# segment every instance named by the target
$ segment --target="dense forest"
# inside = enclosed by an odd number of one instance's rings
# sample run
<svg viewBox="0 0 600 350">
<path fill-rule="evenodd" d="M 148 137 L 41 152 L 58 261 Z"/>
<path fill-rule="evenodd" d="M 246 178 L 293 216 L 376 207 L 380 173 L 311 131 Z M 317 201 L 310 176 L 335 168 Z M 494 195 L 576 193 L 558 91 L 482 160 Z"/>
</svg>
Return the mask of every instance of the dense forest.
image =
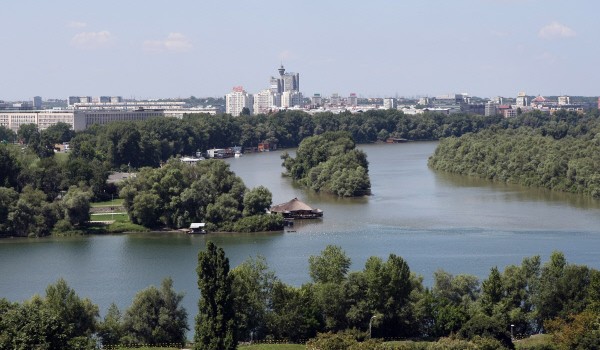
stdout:
<svg viewBox="0 0 600 350">
<path fill-rule="evenodd" d="M 348 132 L 327 132 L 320 135 L 309 137 L 302 141 L 296 152 L 296 158 L 292 158 L 287 152 L 281 156 L 288 175 L 302 184 L 316 191 L 328 192 L 343 197 L 349 197 L 370 194 L 370 181 L 368 173 L 368 163 L 366 154 L 360 150 L 356 149 L 355 144 Z"/>
<path fill-rule="evenodd" d="M 600 272 L 585 266 L 568 263 L 562 253 L 554 252 L 544 264 L 538 256 L 523 259 L 522 265 L 509 265 L 502 271 L 493 266 L 483 282 L 471 275 L 453 275 L 441 269 L 434 273 L 432 287 L 425 287 L 421 276 L 415 274 L 404 259 L 392 253 L 386 260 L 376 257 L 369 258 L 361 271 L 349 272 L 351 260 L 339 246 L 328 246 L 318 255 L 309 257 L 309 272 L 312 281 L 299 287 L 288 285 L 279 280 L 263 258 L 250 258 L 231 270 L 223 251 L 209 242 L 206 250 L 199 253 L 198 274 L 201 297 L 196 325 L 196 349 L 234 349 L 238 341 L 267 340 L 307 341 L 318 348 L 345 349 L 391 349 L 395 347 L 382 347 L 381 339 L 412 339 L 400 349 L 514 349 L 513 337 L 524 337 L 542 332 L 553 334 L 553 345 L 545 345 L 536 349 L 598 349 L 600 342 Z M 166 279 L 159 288 L 151 287 L 139 292 L 124 314 L 113 304 L 103 319 L 99 319 L 99 309 L 88 299 L 82 299 L 62 280 L 48 287 L 45 297 L 36 296 L 21 303 L 0 299 L 0 349 L 24 349 L 40 343 L 47 349 L 96 349 L 97 341 L 105 346 L 117 344 L 138 344 L 183 343 L 188 326 L 186 310 L 181 306 L 182 294 L 174 292 L 171 279 Z M 344 347 L 325 347 L 330 344 L 348 344 Z M 217 347 L 206 347 L 201 344 L 212 344 Z"/>
<path fill-rule="evenodd" d="M 575 193 L 582 193 L 600 199 L 600 121 L 596 115 L 590 114 L 584 116 L 573 113 L 558 113 L 552 116 L 531 114 L 505 129 L 495 127 L 476 133 L 469 133 L 459 137 L 450 137 L 441 141 L 433 156 L 429 159 L 429 165 L 434 169 L 500 181 Z"/>
</svg>

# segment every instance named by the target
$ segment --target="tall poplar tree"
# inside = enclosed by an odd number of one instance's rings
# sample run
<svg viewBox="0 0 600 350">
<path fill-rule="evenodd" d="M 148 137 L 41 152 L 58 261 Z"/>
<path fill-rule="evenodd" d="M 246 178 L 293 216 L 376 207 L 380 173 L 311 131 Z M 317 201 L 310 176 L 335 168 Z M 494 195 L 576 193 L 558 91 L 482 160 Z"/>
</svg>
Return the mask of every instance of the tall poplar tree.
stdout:
<svg viewBox="0 0 600 350">
<path fill-rule="evenodd" d="M 237 348 L 237 342 L 235 328 L 235 314 L 233 306 L 234 301 L 232 293 L 232 285 L 233 277 L 229 272 L 229 261 L 222 248 L 217 248 L 215 244 L 209 241 L 206 246 L 206 251 L 199 252 L 197 269 L 198 277 L 198 286 L 200 290 L 199 312 L 196 318 L 195 332 L 195 350 L 232 350 Z"/>
</svg>

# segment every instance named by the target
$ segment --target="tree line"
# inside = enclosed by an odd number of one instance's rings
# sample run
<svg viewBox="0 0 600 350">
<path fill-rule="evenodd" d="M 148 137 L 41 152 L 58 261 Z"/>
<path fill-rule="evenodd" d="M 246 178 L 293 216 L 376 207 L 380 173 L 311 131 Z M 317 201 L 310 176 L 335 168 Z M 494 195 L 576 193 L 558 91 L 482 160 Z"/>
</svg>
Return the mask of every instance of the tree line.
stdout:
<svg viewBox="0 0 600 350">
<path fill-rule="evenodd" d="M 429 165 L 434 169 L 466 175 L 481 177 L 496 181 L 546 188 L 560 191 L 585 194 L 600 199 L 600 122 L 597 116 L 590 114 L 583 116 L 572 113 L 560 112 L 550 117 L 532 114 L 522 119 L 522 123 L 515 128 L 501 128 L 495 127 L 475 133 L 466 134 L 460 137 L 453 137 L 442 140 L 433 155 L 429 160 Z"/>
<path fill-rule="evenodd" d="M 235 349 L 240 341 L 277 339 L 297 342 L 310 340 L 308 344 L 345 343 L 352 349 L 383 349 L 380 339 L 395 338 L 433 341 L 426 346 L 417 342 L 405 349 L 514 349 L 513 335 L 525 336 L 542 332 L 552 332 L 556 349 L 597 349 L 600 342 L 600 271 L 581 265 L 568 263 L 562 253 L 554 252 L 544 264 L 538 256 L 523 259 L 522 265 L 509 265 L 502 272 L 495 266 L 482 282 L 472 275 L 454 275 L 442 270 L 435 271 L 433 287 L 424 287 L 422 278 L 411 271 L 405 260 L 392 253 L 386 260 L 376 257 L 369 258 L 361 271 L 349 272 L 351 260 L 339 246 L 328 246 L 318 255 L 309 257 L 309 272 L 312 281 L 299 287 L 290 286 L 279 280 L 262 257 L 251 258 L 231 270 L 223 250 L 209 241 L 205 250 L 199 252 L 197 272 L 200 297 L 195 325 L 195 349 Z M 173 291 L 171 279 L 165 279 L 160 288 L 150 287 L 138 293 L 124 315 L 112 304 L 103 320 L 99 320 L 98 309 L 89 299 L 81 299 L 61 280 L 48 287 L 45 297 L 36 296 L 22 303 L 11 303 L 4 299 L 0 300 L 0 348 L 31 348 L 35 343 L 47 349 L 94 349 L 98 340 L 102 345 L 134 344 L 184 343 L 187 326 L 187 311 L 180 305 L 183 295 Z"/>
<path fill-rule="evenodd" d="M 370 194 L 370 179 L 368 173 L 368 163 L 366 153 L 356 149 L 355 144 L 348 132 L 326 132 L 326 133 L 306 138 L 301 142 L 297 150 L 295 159 L 286 152 L 281 156 L 288 175 L 305 186 L 317 191 L 332 193 L 339 196 L 348 197 Z"/>
<path fill-rule="evenodd" d="M 303 139 L 330 131 L 347 131 L 356 143 L 366 143 L 385 140 L 389 137 L 397 137 L 412 140 L 429 140 L 476 131 L 499 122 L 498 118 L 459 114 L 450 116 L 438 114 L 426 114 L 422 116 L 410 116 L 396 110 L 381 110 L 352 114 L 348 112 L 339 114 L 323 113 L 312 115 L 299 111 L 282 111 L 268 115 L 242 116 L 218 115 L 214 116 L 201 114 L 185 116 L 182 120 L 171 118 L 155 118 L 150 120 L 135 122 L 117 122 L 102 126 L 96 125 L 77 133 L 71 141 L 71 147 L 77 156 L 90 160 L 95 159 L 108 162 L 112 168 L 126 167 L 158 166 L 172 157 L 179 155 L 190 155 L 212 148 L 222 148 L 234 146 L 253 147 L 264 141 L 274 143 L 283 148 L 297 147 Z"/>
</svg>

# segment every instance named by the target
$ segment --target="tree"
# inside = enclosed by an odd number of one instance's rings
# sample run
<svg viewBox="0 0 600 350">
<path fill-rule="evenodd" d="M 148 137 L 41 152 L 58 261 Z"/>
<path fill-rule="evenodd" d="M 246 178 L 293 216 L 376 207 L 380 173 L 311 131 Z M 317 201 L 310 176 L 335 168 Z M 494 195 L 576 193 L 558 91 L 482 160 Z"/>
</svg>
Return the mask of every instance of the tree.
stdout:
<svg viewBox="0 0 600 350">
<path fill-rule="evenodd" d="M 17 134 L 18 139 L 22 141 L 23 143 L 28 144 L 30 143 L 35 136 L 39 137 L 39 133 L 38 128 L 36 124 L 31 123 L 29 124 L 21 124 L 19 127 Z"/>
<path fill-rule="evenodd" d="M 243 213 L 244 216 L 248 216 L 260 214 L 264 214 L 267 209 L 271 207 L 272 201 L 272 194 L 267 188 L 263 186 L 259 186 L 248 191 L 244 195 L 243 204 L 244 208 Z"/>
<path fill-rule="evenodd" d="M 16 187 L 18 183 L 17 179 L 21 170 L 16 158 L 11 153 L 7 145 L 0 144 L 0 186 L 7 187 Z"/>
<path fill-rule="evenodd" d="M 10 235 L 12 231 L 12 225 L 9 219 L 9 213 L 13 211 L 16 204 L 19 196 L 17 192 L 11 188 L 0 187 L 0 236 Z"/>
<path fill-rule="evenodd" d="M 5 143 L 10 143 L 14 141 L 15 141 L 16 134 L 10 129 L 4 126 L 5 125 L 0 125 L 0 142 Z"/>
<path fill-rule="evenodd" d="M 233 276 L 232 290 L 234 297 L 234 301 L 239 334 L 238 339 L 242 340 L 263 339 L 267 333 L 267 320 L 272 299 L 273 287 L 278 280 L 273 271 L 269 269 L 264 257 L 260 256 L 256 258 L 250 258 L 230 271 Z"/>
<path fill-rule="evenodd" d="M 188 328 L 187 323 L 187 311 L 180 305 L 184 295 L 173 290 L 173 282 L 171 278 L 166 278 L 162 281 L 160 290 L 152 286 L 136 294 L 132 304 L 127 310 L 124 319 L 124 331 L 125 335 L 123 340 L 128 343 L 156 344 L 163 343 L 174 343 L 183 344 L 186 340 L 185 333 Z"/>
<path fill-rule="evenodd" d="M 68 142 L 73 138 L 75 134 L 74 130 L 72 130 L 70 125 L 66 123 L 60 122 L 50 126 L 46 129 L 42 131 L 42 135 L 46 135 L 47 138 L 51 144 L 54 144 Z"/>
<path fill-rule="evenodd" d="M 481 302 L 484 310 L 488 316 L 491 316 L 494 306 L 502 300 L 503 295 L 502 282 L 500 273 L 497 267 L 493 267 L 487 280 L 482 282 L 482 289 Z"/>
<path fill-rule="evenodd" d="M 237 348 L 236 325 L 232 287 L 233 276 L 229 272 L 229 261 L 222 248 L 218 248 L 215 244 L 209 241 L 206 246 L 206 251 L 199 251 L 197 268 L 198 278 L 198 286 L 200 290 L 199 312 L 196 318 L 195 335 L 195 350 L 232 350 Z"/>
<path fill-rule="evenodd" d="M 102 322 L 98 324 L 98 329 L 97 333 L 103 345 L 115 345 L 120 344 L 121 339 L 124 335 L 124 330 L 121 313 L 117 306 L 113 302 L 109 308 L 107 313 Z"/>
<path fill-rule="evenodd" d="M 309 256 L 309 267 L 310 275 L 314 282 L 319 283 L 339 283 L 344 280 L 350 266 L 351 260 L 341 248 L 341 247 L 333 245 L 328 245 L 321 253 L 319 256 Z"/>
<path fill-rule="evenodd" d="M 47 286 L 45 297 L 35 296 L 21 304 L 15 303 L 11 304 L 4 300 L 0 300 L 0 349 L 40 349 L 55 350 L 66 349 L 89 350 L 97 349 L 93 336 L 98 315 L 98 307 L 86 299 L 82 299 L 61 279 L 55 284 Z"/>
<path fill-rule="evenodd" d="M 92 194 L 88 191 L 84 191 L 75 186 L 71 186 L 62 201 L 62 207 L 64 211 L 64 216 L 66 220 L 68 220 L 71 225 L 80 225 L 89 220 L 90 216 L 89 212 L 90 210 L 90 201 Z"/>
</svg>

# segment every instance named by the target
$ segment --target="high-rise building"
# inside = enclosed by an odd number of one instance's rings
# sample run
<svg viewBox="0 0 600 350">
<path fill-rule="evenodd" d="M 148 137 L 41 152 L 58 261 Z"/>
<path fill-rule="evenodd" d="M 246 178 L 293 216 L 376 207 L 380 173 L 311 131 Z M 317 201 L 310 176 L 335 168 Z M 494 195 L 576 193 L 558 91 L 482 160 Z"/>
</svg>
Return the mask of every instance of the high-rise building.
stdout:
<svg viewBox="0 0 600 350">
<path fill-rule="evenodd" d="M 340 104 L 340 98 L 338 93 L 332 93 L 331 97 L 330 95 L 330 100 L 329 102 L 330 106 L 339 106 Z"/>
<path fill-rule="evenodd" d="M 484 116 L 495 116 L 497 113 L 497 105 L 496 103 L 492 101 L 488 101 L 485 106 Z"/>
<path fill-rule="evenodd" d="M 383 108 L 386 109 L 396 109 L 397 107 L 397 100 L 394 98 L 384 98 L 383 101 Z"/>
<path fill-rule="evenodd" d="M 253 114 L 264 114 L 269 112 L 273 109 L 277 107 L 281 106 L 281 95 L 278 93 L 274 93 L 271 89 L 267 89 L 254 94 L 253 103 Z"/>
<path fill-rule="evenodd" d="M 233 91 L 226 95 L 226 113 L 227 113 L 233 116 L 239 116 L 242 112 L 244 108 L 248 108 L 249 112 L 252 113 L 253 105 L 253 95 L 249 94 L 244 90 L 242 86 L 237 86 L 233 88 Z"/>
<path fill-rule="evenodd" d="M 347 106 L 354 107 L 356 107 L 358 103 L 358 101 L 356 93 L 350 93 L 350 94 L 347 100 Z"/>
<path fill-rule="evenodd" d="M 36 97 L 33 97 L 33 108 L 37 110 L 43 109 L 42 108 L 42 97 L 38 96 L 34 96 Z"/>
<path fill-rule="evenodd" d="M 299 91 L 299 74 L 290 72 L 286 73 L 284 68 L 282 64 L 278 70 L 279 74 L 279 78 L 273 77 L 270 78 L 270 86 L 269 88 L 272 92 L 281 94 L 286 91 Z"/>
<path fill-rule="evenodd" d="M 302 106 L 303 101 L 303 97 L 301 93 L 297 91 L 284 91 L 284 92 L 281 96 L 281 106 L 286 108 L 298 106 Z"/>
<path fill-rule="evenodd" d="M 529 101 L 527 96 L 525 92 L 519 92 L 519 93 L 516 99 L 516 103 L 517 107 L 525 107 L 529 105 Z"/>
<path fill-rule="evenodd" d="M 314 107 L 321 107 L 322 105 L 322 98 L 320 93 L 315 93 L 311 98 L 311 106 Z"/>
</svg>

